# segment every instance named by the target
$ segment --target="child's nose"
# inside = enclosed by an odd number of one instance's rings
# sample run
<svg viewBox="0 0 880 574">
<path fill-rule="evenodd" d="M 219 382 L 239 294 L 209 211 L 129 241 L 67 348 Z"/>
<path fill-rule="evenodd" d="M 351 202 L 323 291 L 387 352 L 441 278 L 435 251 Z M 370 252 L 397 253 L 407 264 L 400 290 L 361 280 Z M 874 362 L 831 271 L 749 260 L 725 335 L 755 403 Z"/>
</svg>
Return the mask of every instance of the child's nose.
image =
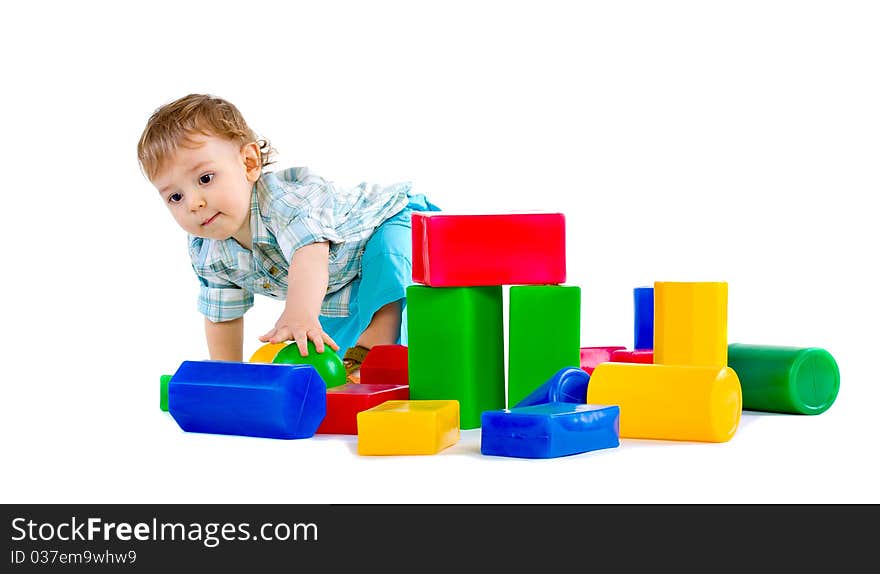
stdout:
<svg viewBox="0 0 880 574">
<path fill-rule="evenodd" d="M 201 208 L 205 207 L 206 203 L 203 195 L 197 192 L 191 192 L 189 195 L 189 207 L 191 211 L 196 211 Z"/>
</svg>

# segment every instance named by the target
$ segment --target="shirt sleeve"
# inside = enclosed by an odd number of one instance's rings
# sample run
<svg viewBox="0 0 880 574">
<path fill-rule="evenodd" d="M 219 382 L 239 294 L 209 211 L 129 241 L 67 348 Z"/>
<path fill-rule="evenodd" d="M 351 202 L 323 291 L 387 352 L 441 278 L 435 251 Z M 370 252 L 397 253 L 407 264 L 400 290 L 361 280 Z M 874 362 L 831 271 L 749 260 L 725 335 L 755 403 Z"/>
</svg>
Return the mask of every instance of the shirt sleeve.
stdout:
<svg viewBox="0 0 880 574">
<path fill-rule="evenodd" d="M 288 263 L 297 249 L 310 244 L 327 241 L 331 243 L 331 254 L 345 239 L 336 229 L 337 224 L 335 188 L 316 176 L 312 176 L 313 181 L 308 181 L 290 188 L 288 192 L 276 198 L 271 205 L 271 218 L 277 243 Z"/>
<path fill-rule="evenodd" d="M 200 284 L 200 290 L 198 298 L 198 311 L 213 323 L 233 320 L 241 317 L 253 306 L 254 298 L 252 293 L 232 283 L 223 283 L 206 279 L 197 273 Z"/>
<path fill-rule="evenodd" d="M 304 246 L 314 243 L 327 241 L 331 243 L 331 250 L 343 242 L 342 236 L 338 233 L 323 220 L 313 215 L 307 214 L 296 215 L 287 225 L 281 226 L 276 234 L 277 243 L 288 263 L 296 250 Z"/>
<path fill-rule="evenodd" d="M 271 196 L 264 214 L 264 220 L 274 235 L 280 250 L 288 263 L 296 250 L 309 244 L 326 241 L 330 242 L 331 258 L 341 244 L 345 242 L 343 234 L 338 231 L 339 223 L 339 192 L 333 184 L 303 168 L 296 168 L 280 173 L 279 184 L 273 185 L 274 180 L 266 187 Z"/>
</svg>

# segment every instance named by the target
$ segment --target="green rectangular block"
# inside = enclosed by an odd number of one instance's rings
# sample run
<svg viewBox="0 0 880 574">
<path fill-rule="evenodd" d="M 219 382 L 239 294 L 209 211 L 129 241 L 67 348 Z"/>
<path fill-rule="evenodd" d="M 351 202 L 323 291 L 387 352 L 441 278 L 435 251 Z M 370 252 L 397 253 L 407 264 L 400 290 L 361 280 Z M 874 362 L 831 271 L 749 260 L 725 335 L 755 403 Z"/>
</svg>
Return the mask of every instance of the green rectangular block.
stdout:
<svg viewBox="0 0 880 574">
<path fill-rule="evenodd" d="M 505 396 L 504 365 L 503 298 L 501 286 L 436 288 L 419 285 L 412 285 L 407 288 L 407 313 L 409 388 L 410 400 L 458 400 L 460 408 L 460 429 L 480 428 L 482 411 L 503 409 Z"/>
<path fill-rule="evenodd" d="M 580 368 L 580 325 L 581 289 L 577 286 L 548 285 L 543 286 L 511 286 L 509 294 L 509 315 L 508 406 L 512 408 L 561 369 L 567 367 Z"/>
</svg>

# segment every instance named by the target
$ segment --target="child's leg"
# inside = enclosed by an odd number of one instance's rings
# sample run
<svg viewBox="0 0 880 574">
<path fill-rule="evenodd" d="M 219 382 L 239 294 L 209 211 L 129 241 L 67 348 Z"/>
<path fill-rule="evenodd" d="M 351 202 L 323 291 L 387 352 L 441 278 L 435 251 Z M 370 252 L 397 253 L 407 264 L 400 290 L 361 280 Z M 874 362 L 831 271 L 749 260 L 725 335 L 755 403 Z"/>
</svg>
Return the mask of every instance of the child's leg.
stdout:
<svg viewBox="0 0 880 574">
<path fill-rule="evenodd" d="M 369 349 L 377 345 L 389 345 L 396 344 L 400 338 L 401 326 L 402 307 L 401 300 L 397 300 L 383 306 L 375 312 L 369 324 L 358 339 L 356 345 Z"/>
<path fill-rule="evenodd" d="M 385 304 L 373 314 L 372 319 L 369 324 L 359 337 L 354 348 L 347 351 L 343 359 L 348 375 L 348 382 L 360 382 L 360 365 L 363 361 L 367 351 L 377 345 L 388 345 L 397 344 L 400 339 L 402 312 L 402 304 L 400 300 Z"/>
<path fill-rule="evenodd" d="M 356 303 L 361 323 L 361 331 L 355 346 L 347 351 L 348 361 L 344 361 L 354 380 L 359 380 L 359 366 L 369 349 L 377 345 L 406 344 L 406 288 L 412 284 L 412 239 L 411 216 L 413 210 L 433 211 L 438 209 L 422 196 L 413 196 L 408 207 L 379 226 L 366 245 L 362 260 L 362 272 Z"/>
</svg>

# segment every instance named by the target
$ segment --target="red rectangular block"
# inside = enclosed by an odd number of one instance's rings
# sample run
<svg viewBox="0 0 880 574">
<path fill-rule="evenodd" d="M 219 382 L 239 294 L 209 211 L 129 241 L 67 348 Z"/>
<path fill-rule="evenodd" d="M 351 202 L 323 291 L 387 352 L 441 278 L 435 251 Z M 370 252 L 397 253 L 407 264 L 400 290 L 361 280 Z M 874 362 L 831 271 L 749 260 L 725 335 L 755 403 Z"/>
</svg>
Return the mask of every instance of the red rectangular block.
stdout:
<svg viewBox="0 0 880 574">
<path fill-rule="evenodd" d="M 611 362 L 617 362 L 635 363 L 646 364 L 653 364 L 653 349 L 649 350 L 615 350 L 611 355 Z"/>
<path fill-rule="evenodd" d="M 360 384 L 383 384 L 408 385 L 408 348 L 404 345 L 376 345 L 370 349 L 360 368 Z"/>
<path fill-rule="evenodd" d="M 601 347 L 584 347 L 580 348 L 580 368 L 590 374 L 599 363 L 611 361 L 612 354 L 616 351 L 621 350 L 626 350 L 626 346 L 605 346 Z"/>
<path fill-rule="evenodd" d="M 389 400 L 409 400 L 409 386 L 386 384 L 367 384 L 347 383 L 343 385 L 329 388 L 326 392 L 326 415 L 315 434 L 357 434 L 357 414 Z"/>
<path fill-rule="evenodd" d="M 424 285 L 437 287 L 542 284 L 560 284 L 566 281 L 565 222 L 563 214 L 555 213 L 476 215 L 459 215 L 430 212 L 415 212 L 412 217 L 413 247 L 413 280 Z"/>
</svg>

